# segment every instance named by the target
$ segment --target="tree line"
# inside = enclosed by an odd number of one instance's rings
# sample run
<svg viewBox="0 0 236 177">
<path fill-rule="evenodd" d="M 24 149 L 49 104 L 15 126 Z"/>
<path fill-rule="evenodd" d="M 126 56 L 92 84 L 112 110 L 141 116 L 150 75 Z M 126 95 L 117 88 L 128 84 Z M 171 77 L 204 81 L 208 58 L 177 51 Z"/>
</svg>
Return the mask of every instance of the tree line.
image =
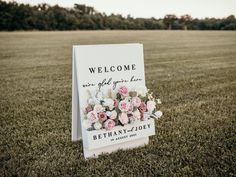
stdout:
<svg viewBox="0 0 236 177">
<path fill-rule="evenodd" d="M 215 18 L 209 18 L 201 19 L 193 18 L 188 14 L 178 17 L 173 14 L 169 14 L 164 17 L 159 19 L 153 18 L 134 18 L 129 15 L 127 17 L 117 14 L 106 15 L 105 13 L 98 12 L 92 7 L 75 3 L 73 8 L 65 8 L 57 5 L 51 6 L 45 3 L 32 6 L 28 4 L 19 4 L 15 2 L 7 2 L 0 0 L 0 30 L 3 31 L 26 30 L 97 30 L 114 29 L 131 30 L 135 29 L 140 30 L 165 29 L 184 30 L 236 30 L 236 20 L 234 15 L 231 15 L 226 18 L 219 19 Z"/>
</svg>

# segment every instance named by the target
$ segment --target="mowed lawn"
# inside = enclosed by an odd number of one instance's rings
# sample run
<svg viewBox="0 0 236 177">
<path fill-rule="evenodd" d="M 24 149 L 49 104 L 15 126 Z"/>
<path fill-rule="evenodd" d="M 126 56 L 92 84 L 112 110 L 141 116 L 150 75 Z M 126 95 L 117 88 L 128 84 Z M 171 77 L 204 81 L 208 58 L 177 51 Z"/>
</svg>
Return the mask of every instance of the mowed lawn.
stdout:
<svg viewBox="0 0 236 177">
<path fill-rule="evenodd" d="M 0 32 L 0 126 L 0 176 L 108 176 L 222 176 L 236 176 L 236 41 L 236 32 L 211 31 L 94 31 L 80 31 L 76 32 Z M 131 150 L 124 151 L 120 150 L 115 153 L 100 156 L 96 159 L 84 160 L 82 146 L 82 142 L 71 142 L 71 96 L 72 44 L 118 43 L 136 43 L 134 42 L 144 43 L 145 67 L 147 86 L 155 92 L 163 100 L 160 108 L 164 114 L 162 118 L 156 122 L 156 135 L 151 137 L 149 145 Z M 95 57 L 93 62 L 97 62 Z"/>
</svg>

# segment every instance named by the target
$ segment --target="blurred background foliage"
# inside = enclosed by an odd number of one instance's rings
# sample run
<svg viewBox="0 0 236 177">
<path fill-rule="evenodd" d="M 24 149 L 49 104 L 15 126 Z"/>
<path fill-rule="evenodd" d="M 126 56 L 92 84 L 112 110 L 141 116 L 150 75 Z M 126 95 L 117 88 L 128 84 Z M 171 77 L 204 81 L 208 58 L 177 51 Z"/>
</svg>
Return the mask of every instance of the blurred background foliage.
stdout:
<svg viewBox="0 0 236 177">
<path fill-rule="evenodd" d="M 57 5 L 53 6 L 46 4 L 39 4 L 35 6 L 32 6 L 28 4 L 21 4 L 14 2 L 6 2 L 0 0 L 0 31 L 27 30 L 92 30 L 119 29 L 124 30 L 126 29 L 133 30 L 131 29 L 140 30 L 167 29 L 182 30 L 236 30 L 236 20 L 234 15 L 230 15 L 226 18 L 219 19 L 215 18 L 206 18 L 202 19 L 192 18 L 191 15 L 186 14 L 179 17 L 173 14 L 168 14 L 163 18 L 158 19 L 154 18 L 134 18 L 129 15 L 125 17 L 119 14 L 112 14 L 108 15 L 97 11 L 92 7 L 75 3 L 73 8 L 65 8 Z"/>
</svg>

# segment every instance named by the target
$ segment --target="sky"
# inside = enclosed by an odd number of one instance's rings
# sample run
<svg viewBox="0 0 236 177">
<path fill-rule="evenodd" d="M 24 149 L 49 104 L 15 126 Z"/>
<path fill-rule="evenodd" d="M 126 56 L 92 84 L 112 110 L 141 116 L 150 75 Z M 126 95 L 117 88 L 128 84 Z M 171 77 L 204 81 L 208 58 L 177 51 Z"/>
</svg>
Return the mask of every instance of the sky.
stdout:
<svg viewBox="0 0 236 177">
<path fill-rule="evenodd" d="M 151 18 L 149 17 L 161 18 L 168 14 L 174 14 L 178 16 L 185 14 L 189 14 L 193 17 L 198 18 L 212 17 L 219 18 L 223 18 L 228 16 L 232 14 L 236 16 L 236 0 L 15 0 L 16 2 L 23 3 L 27 3 L 33 5 L 40 3 L 46 3 L 51 5 L 55 5 L 57 4 L 64 7 L 72 7 L 75 3 L 79 4 L 83 4 L 94 7 L 98 12 L 104 12 L 108 15 L 112 13 L 117 14 L 121 14 L 126 17 L 129 13 L 133 17 L 138 17 Z M 8 1 L 13 1 L 11 0 L 5 0 Z"/>
</svg>

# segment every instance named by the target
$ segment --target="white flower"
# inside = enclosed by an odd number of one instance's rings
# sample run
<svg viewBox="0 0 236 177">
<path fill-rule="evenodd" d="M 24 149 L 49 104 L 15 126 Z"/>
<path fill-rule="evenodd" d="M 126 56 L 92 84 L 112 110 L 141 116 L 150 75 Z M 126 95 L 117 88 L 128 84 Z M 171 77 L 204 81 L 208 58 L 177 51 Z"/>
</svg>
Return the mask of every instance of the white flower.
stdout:
<svg viewBox="0 0 236 177">
<path fill-rule="evenodd" d="M 117 115 L 117 112 L 114 110 L 111 112 L 110 119 L 116 119 Z"/>
<path fill-rule="evenodd" d="M 140 96 L 145 97 L 148 91 L 149 90 L 145 87 L 141 87 L 134 90 L 137 92 L 137 95 L 142 95 Z"/>
<path fill-rule="evenodd" d="M 94 128 L 97 130 L 98 130 L 102 128 L 102 124 L 99 122 L 97 122 L 94 124 Z"/>
<path fill-rule="evenodd" d="M 159 99 L 157 99 L 157 104 L 162 104 L 161 100 Z"/>
<path fill-rule="evenodd" d="M 89 120 L 88 119 L 84 119 L 86 120 L 83 120 L 83 126 L 86 130 L 87 129 L 91 128 L 91 124 Z"/>
<path fill-rule="evenodd" d="M 111 111 L 106 111 L 106 114 L 109 118 L 112 114 Z"/>
<path fill-rule="evenodd" d="M 147 108 L 149 113 L 151 114 L 154 110 L 156 107 L 156 103 L 155 102 L 150 100 L 150 101 L 147 102 Z"/>
<path fill-rule="evenodd" d="M 155 115 L 157 119 L 161 117 L 163 114 L 161 111 L 157 111 L 156 110 Z"/>
<path fill-rule="evenodd" d="M 109 107 L 109 108 L 111 111 L 114 107 L 114 101 L 112 100 L 113 99 L 108 98 L 104 99 L 103 105 Z"/>
<path fill-rule="evenodd" d="M 103 112 L 105 110 L 103 106 L 99 104 L 96 104 L 94 107 L 94 111 L 96 111 L 98 113 Z"/>
<path fill-rule="evenodd" d="M 106 114 L 110 119 L 116 119 L 117 115 L 117 113 L 114 109 L 113 111 L 107 111 Z"/>
</svg>

